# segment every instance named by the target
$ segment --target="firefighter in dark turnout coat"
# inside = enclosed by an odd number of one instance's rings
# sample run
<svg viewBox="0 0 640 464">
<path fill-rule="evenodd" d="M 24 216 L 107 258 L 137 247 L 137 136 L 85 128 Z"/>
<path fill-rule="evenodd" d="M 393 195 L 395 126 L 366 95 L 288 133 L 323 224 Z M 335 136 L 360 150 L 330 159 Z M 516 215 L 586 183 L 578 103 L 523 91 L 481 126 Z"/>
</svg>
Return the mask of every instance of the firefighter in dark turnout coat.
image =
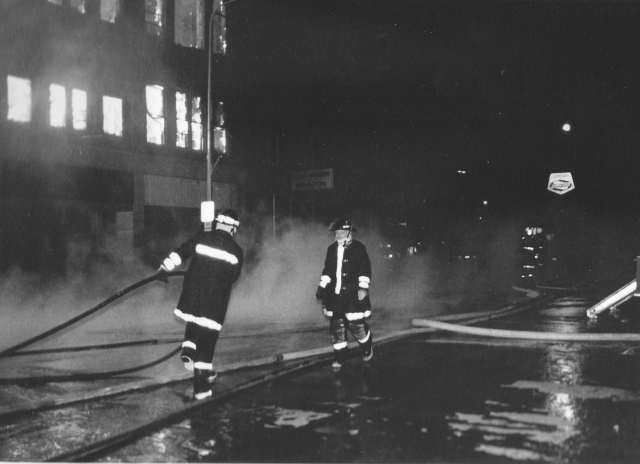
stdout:
<svg viewBox="0 0 640 464">
<path fill-rule="evenodd" d="M 181 357 L 187 369 L 194 372 L 194 398 L 203 399 L 212 394 L 211 386 L 216 376 L 212 363 L 215 348 L 226 314 L 232 287 L 240 275 L 243 262 L 243 251 L 233 238 L 239 224 L 236 212 L 231 209 L 225 209 L 215 218 L 216 230 L 201 231 L 192 238 L 172 251 L 161 266 L 161 270 L 169 271 L 193 257 L 184 277 L 183 287 L 174 315 L 186 322 L 186 328 Z"/>
<path fill-rule="evenodd" d="M 335 232 L 336 241 L 328 247 L 320 283 L 316 293 L 316 298 L 322 300 L 324 313 L 330 318 L 330 331 L 334 352 L 334 360 L 333 367 L 338 370 L 347 359 L 347 328 L 357 340 L 362 350 L 363 358 L 366 362 L 372 358 L 372 334 L 366 320 L 371 314 L 371 306 L 369 296 L 369 287 L 371 279 L 371 265 L 365 246 L 360 242 L 353 239 L 352 234 L 355 230 L 349 220 L 345 218 L 337 218 L 328 229 Z"/>
</svg>

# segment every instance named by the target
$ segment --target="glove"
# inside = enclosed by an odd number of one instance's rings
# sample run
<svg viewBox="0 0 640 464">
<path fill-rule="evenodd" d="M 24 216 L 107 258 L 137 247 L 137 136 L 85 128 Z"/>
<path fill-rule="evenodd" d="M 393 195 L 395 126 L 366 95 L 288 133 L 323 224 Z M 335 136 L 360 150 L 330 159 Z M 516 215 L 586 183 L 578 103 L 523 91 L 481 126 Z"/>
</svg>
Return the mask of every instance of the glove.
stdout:
<svg viewBox="0 0 640 464">
<path fill-rule="evenodd" d="M 362 300 L 368 295 L 368 291 L 364 289 L 359 289 L 358 292 L 358 300 Z"/>
<path fill-rule="evenodd" d="M 316 299 L 321 300 L 324 298 L 325 292 L 325 288 L 321 287 L 323 286 L 318 286 L 318 288 L 316 292 Z"/>
</svg>

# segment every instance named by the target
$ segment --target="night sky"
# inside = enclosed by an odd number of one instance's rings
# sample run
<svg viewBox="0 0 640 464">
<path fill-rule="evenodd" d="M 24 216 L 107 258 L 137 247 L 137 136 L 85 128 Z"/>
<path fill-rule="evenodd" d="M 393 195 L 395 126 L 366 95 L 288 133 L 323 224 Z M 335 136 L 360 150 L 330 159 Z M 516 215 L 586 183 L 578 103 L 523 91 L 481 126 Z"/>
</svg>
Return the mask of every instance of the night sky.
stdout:
<svg viewBox="0 0 640 464">
<path fill-rule="evenodd" d="M 552 172 L 571 172 L 578 188 L 561 199 L 565 204 L 580 203 L 599 210 L 635 208 L 638 197 L 635 184 L 638 166 L 640 71 L 638 56 L 640 13 L 636 2 L 504 1 L 301 0 L 236 0 L 228 3 L 228 72 L 231 79 L 231 121 L 238 127 L 297 135 L 310 143 L 294 150 L 310 153 L 301 168 L 334 167 L 350 185 L 351 196 L 376 194 L 388 197 L 401 196 L 403 209 L 414 215 L 432 211 L 472 210 L 478 199 L 488 199 L 498 215 L 561 201 L 545 188 Z M 564 121 L 573 124 L 570 134 L 560 130 Z M 463 179 L 457 170 L 468 172 Z"/>
</svg>

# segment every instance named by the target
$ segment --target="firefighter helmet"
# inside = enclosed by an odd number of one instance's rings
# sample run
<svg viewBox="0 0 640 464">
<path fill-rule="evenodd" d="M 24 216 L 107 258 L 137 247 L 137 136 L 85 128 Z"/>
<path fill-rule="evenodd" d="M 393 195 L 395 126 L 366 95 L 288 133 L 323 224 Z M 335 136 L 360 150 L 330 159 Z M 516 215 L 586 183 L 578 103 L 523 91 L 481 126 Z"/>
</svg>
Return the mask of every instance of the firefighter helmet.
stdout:
<svg viewBox="0 0 640 464">
<path fill-rule="evenodd" d="M 226 225 L 239 226 L 238 216 L 235 210 L 228 208 L 219 212 L 215 220 L 219 223 Z"/>
<path fill-rule="evenodd" d="M 357 230 L 352 226 L 352 225 L 350 220 L 346 218 L 342 217 L 339 217 L 332 222 L 329 228 L 329 231 L 343 230 L 352 231 L 352 232 Z"/>
</svg>

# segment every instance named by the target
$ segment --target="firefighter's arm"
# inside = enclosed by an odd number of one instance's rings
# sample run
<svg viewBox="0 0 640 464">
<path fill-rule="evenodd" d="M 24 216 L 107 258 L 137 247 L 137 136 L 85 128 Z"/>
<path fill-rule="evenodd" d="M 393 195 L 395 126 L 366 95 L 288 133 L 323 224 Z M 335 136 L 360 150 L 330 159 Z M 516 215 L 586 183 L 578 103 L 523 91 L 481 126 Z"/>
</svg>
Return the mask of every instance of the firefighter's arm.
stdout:
<svg viewBox="0 0 640 464">
<path fill-rule="evenodd" d="M 358 299 L 363 300 L 367 296 L 369 292 L 369 288 L 371 280 L 371 267 L 370 260 L 366 251 L 366 248 L 363 247 L 362 255 L 360 261 L 360 270 L 358 279 L 359 281 Z"/>
<path fill-rule="evenodd" d="M 331 277 L 329 276 L 330 270 L 329 272 L 330 252 L 328 248 L 327 253 L 325 260 L 325 264 L 322 273 L 320 281 L 316 293 L 316 298 L 319 300 L 323 300 L 326 292 L 327 285 L 331 282 Z"/>
<path fill-rule="evenodd" d="M 159 271 L 169 272 L 180 266 L 184 262 L 195 252 L 195 249 L 198 239 L 197 235 L 172 251 L 159 267 Z"/>
</svg>

